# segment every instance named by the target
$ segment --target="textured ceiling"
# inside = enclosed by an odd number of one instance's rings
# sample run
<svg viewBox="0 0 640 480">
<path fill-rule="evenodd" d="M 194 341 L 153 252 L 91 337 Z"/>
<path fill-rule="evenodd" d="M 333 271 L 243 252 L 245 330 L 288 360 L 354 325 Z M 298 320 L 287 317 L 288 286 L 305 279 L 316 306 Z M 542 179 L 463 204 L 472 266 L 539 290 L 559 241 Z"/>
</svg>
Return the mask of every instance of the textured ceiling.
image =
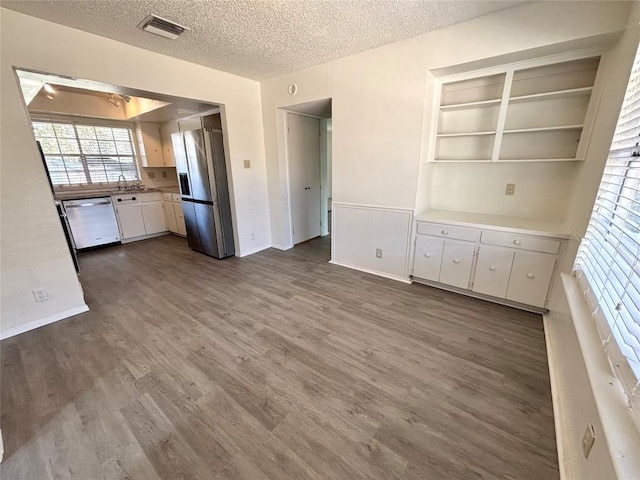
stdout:
<svg viewBox="0 0 640 480">
<path fill-rule="evenodd" d="M 239 75 L 260 80 L 319 64 L 441 28 L 517 4 L 522 1 L 468 1 L 448 0 L 432 1 L 410 0 L 133 0 L 28 0 L 24 1 L 2 0 L 0 4 L 4 7 L 157 52 Z M 150 12 L 191 28 L 181 38 L 172 41 L 140 30 L 137 26 Z"/>
</svg>

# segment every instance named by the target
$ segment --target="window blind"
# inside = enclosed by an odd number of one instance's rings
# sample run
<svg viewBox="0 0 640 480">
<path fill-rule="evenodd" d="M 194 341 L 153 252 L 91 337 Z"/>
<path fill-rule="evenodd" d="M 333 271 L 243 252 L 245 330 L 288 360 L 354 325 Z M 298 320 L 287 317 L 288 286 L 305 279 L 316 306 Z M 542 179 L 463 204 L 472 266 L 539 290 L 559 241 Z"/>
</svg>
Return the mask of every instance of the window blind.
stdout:
<svg viewBox="0 0 640 480">
<path fill-rule="evenodd" d="M 117 182 L 122 174 L 127 181 L 140 180 L 133 142 L 131 128 L 100 125 L 91 125 L 69 122 L 33 121 L 32 125 L 36 139 L 40 142 L 50 176 L 54 185 L 85 185 Z"/>
<path fill-rule="evenodd" d="M 609 357 L 624 387 L 631 405 L 638 409 L 640 405 L 640 193 L 640 49 L 636 54 L 622 107 L 590 221 L 584 238 L 580 246 L 574 268 L 579 282 L 585 294 Z"/>
</svg>

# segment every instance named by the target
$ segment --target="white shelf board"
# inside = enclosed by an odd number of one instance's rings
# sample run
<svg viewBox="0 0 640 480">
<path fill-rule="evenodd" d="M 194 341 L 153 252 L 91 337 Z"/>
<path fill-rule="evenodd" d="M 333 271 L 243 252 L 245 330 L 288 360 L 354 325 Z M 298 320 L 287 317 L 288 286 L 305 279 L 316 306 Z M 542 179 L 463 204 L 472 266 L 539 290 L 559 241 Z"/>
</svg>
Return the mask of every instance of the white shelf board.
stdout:
<svg viewBox="0 0 640 480">
<path fill-rule="evenodd" d="M 475 102 L 461 103 L 460 104 L 442 105 L 440 106 L 440 110 L 450 110 L 480 107 L 496 105 L 500 104 L 501 99 L 493 99 L 491 100 L 479 101 Z"/>
<path fill-rule="evenodd" d="M 442 163 L 458 163 L 462 162 L 473 163 L 487 163 L 493 161 L 490 159 L 452 159 L 448 158 L 442 159 L 436 158 L 432 161 Z"/>
<path fill-rule="evenodd" d="M 593 89 L 593 87 L 581 87 L 581 88 L 553 91 L 534 94 L 511 97 L 509 99 L 509 103 L 522 102 L 532 100 L 541 100 L 546 98 L 561 97 L 567 97 L 585 95 L 589 94 Z"/>
<path fill-rule="evenodd" d="M 439 138 L 453 137 L 472 136 L 478 136 L 493 135 L 497 132 L 495 131 L 483 131 L 479 132 L 475 132 L 455 133 L 441 133 L 437 134 L 438 139 Z"/>
<path fill-rule="evenodd" d="M 550 131 L 575 130 L 579 130 L 583 128 L 582 124 L 577 125 L 569 125 L 546 127 L 536 127 L 532 128 L 516 129 L 504 130 L 503 134 L 518 133 L 543 132 Z"/>
<path fill-rule="evenodd" d="M 514 158 L 508 159 L 500 159 L 500 158 L 494 161 L 499 162 L 505 163 L 510 162 L 512 163 L 517 162 L 523 163 L 524 162 L 571 162 L 582 161 L 585 159 L 579 158 L 534 158 L 512 159 Z"/>
<path fill-rule="evenodd" d="M 559 220 L 535 219 L 471 212 L 431 209 L 415 217 L 416 221 L 430 222 L 496 230 L 555 238 L 571 238 L 570 229 L 564 222 Z"/>
</svg>

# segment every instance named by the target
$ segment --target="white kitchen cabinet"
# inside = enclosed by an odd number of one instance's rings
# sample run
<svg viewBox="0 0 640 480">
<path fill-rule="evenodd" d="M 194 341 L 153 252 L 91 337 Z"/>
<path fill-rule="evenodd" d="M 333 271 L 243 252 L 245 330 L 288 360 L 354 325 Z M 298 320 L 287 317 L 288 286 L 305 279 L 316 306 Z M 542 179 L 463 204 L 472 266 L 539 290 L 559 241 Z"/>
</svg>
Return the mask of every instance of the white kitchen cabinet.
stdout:
<svg viewBox="0 0 640 480">
<path fill-rule="evenodd" d="M 478 251 L 477 261 L 472 290 L 476 292 L 500 298 L 505 298 L 507 293 L 514 255 L 514 250 L 504 248 L 481 245 Z"/>
<path fill-rule="evenodd" d="M 534 252 L 516 251 L 506 297 L 509 300 L 529 305 L 533 305 L 539 307 L 544 307 L 550 283 L 556 262 L 556 256 L 548 254 Z"/>
<path fill-rule="evenodd" d="M 145 122 L 136 124 L 136 132 L 141 159 L 142 167 L 164 167 L 164 162 L 159 125 L 154 123 L 147 123 Z"/>
<path fill-rule="evenodd" d="M 144 222 L 141 209 L 137 200 L 127 203 L 123 203 L 124 199 L 121 203 L 116 203 L 116 210 L 118 221 L 120 227 L 122 239 L 126 239 L 141 236 L 146 234 Z"/>
<path fill-rule="evenodd" d="M 149 202 L 141 202 L 140 206 L 141 208 L 145 232 L 148 235 L 163 232 L 167 230 L 167 228 L 164 216 L 164 212 L 161 201 L 153 201 Z"/>
<path fill-rule="evenodd" d="M 169 231 L 186 237 L 186 227 L 182 207 L 181 198 L 179 194 L 165 193 L 162 196 L 165 220 Z"/>
<path fill-rule="evenodd" d="M 164 200 L 163 202 L 163 206 L 166 224 L 169 231 L 172 232 L 177 233 L 178 229 L 173 202 Z"/>
<path fill-rule="evenodd" d="M 444 241 L 440 239 L 421 235 L 417 236 L 415 248 L 415 255 L 413 275 L 428 280 L 439 281 Z"/>
<path fill-rule="evenodd" d="M 186 227 L 181 201 L 173 202 L 174 209 L 177 227 L 177 233 L 183 236 L 187 236 Z"/>
<path fill-rule="evenodd" d="M 552 234 L 559 227 L 553 223 L 543 224 L 536 220 L 511 219 L 521 225 L 517 228 L 505 226 L 505 217 L 461 212 L 430 211 L 416 218 L 416 234 L 412 273 L 413 279 L 443 288 L 454 287 L 463 294 L 465 290 L 471 295 L 526 309 L 544 309 L 558 258 L 562 253 L 563 239 L 568 238 L 569 233 Z M 483 224 L 475 219 L 482 219 L 491 223 Z M 445 223 L 450 217 L 452 223 Z"/>
<path fill-rule="evenodd" d="M 163 123 L 160 127 L 162 151 L 164 166 L 175 167 L 175 160 L 171 135 L 180 131 L 177 122 L 173 121 Z"/>
<path fill-rule="evenodd" d="M 444 284 L 454 286 L 459 288 L 468 289 L 476 245 L 471 243 L 450 240 L 444 242 L 440 275 L 440 282 Z"/>
</svg>

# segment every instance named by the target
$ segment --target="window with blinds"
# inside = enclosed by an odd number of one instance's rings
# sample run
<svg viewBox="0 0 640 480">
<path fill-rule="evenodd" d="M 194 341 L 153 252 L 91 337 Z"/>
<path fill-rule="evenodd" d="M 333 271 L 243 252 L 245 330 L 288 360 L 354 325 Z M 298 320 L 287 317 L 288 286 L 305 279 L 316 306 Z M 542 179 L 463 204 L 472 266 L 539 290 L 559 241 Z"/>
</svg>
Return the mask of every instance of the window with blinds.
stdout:
<svg viewBox="0 0 640 480">
<path fill-rule="evenodd" d="M 588 228 L 577 255 L 575 269 L 579 283 L 583 289 L 610 358 L 624 386 L 631 404 L 639 407 L 640 380 L 640 49 L 635 59 L 623 104 Z"/>
<path fill-rule="evenodd" d="M 40 142 L 51 179 L 55 186 L 85 185 L 117 182 L 121 175 L 128 181 L 140 180 L 131 129 L 124 126 L 111 126 L 91 125 L 69 122 L 32 121 L 32 124 L 36 140 Z"/>
</svg>

